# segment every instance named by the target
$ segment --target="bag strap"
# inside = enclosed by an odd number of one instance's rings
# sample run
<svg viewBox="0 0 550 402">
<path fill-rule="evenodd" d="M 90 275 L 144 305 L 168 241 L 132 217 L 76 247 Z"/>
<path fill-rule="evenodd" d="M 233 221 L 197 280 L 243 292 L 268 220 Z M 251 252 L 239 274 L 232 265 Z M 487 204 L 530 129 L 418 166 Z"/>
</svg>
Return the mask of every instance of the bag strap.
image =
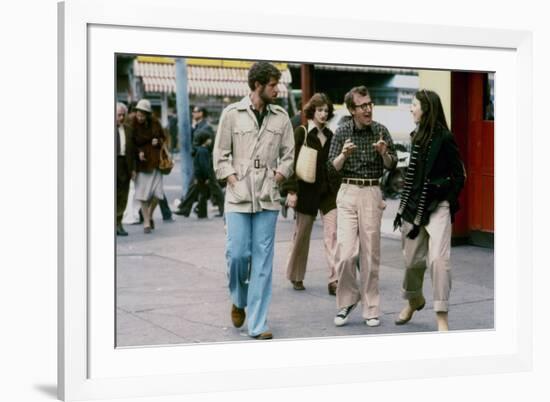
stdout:
<svg viewBox="0 0 550 402">
<path fill-rule="evenodd" d="M 303 146 L 304 144 L 307 148 L 308 147 L 307 142 L 307 137 L 308 133 L 306 128 L 305 125 L 301 125 L 300 128 L 301 126 L 304 130 L 304 139 Z"/>
</svg>

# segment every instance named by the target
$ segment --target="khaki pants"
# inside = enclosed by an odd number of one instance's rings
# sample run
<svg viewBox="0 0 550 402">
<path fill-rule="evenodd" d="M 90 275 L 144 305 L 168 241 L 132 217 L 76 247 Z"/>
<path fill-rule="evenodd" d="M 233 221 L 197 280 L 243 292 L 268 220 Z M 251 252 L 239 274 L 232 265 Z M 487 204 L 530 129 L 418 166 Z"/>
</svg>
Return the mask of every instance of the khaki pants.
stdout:
<svg viewBox="0 0 550 402">
<path fill-rule="evenodd" d="M 287 262 L 287 279 L 294 281 L 304 281 L 309 251 L 311 233 L 315 217 L 313 216 L 296 212 L 296 221 L 292 244 L 290 250 Z M 321 214 L 323 223 L 324 245 L 325 255 L 328 265 L 328 283 L 338 280 L 336 269 L 336 233 L 337 211 L 334 209 L 325 214 Z"/>
<path fill-rule="evenodd" d="M 402 297 L 408 300 L 422 295 L 423 283 L 425 271 L 428 267 L 432 281 L 434 312 L 447 312 L 451 283 L 450 261 L 451 231 L 452 233 L 449 205 L 447 201 L 442 201 L 431 215 L 428 225 L 421 227 L 419 234 L 413 241 L 405 236 L 414 227 L 409 222 L 403 222 L 402 230 L 402 244 L 405 261 L 405 274 L 402 287 Z"/>
<path fill-rule="evenodd" d="M 342 184 L 337 197 L 338 220 L 337 241 L 337 270 L 339 274 L 339 279 L 336 298 L 338 309 L 354 304 L 361 300 L 363 306 L 362 315 L 364 319 L 374 318 L 380 316 L 379 301 L 380 230 L 382 214 L 385 206 L 379 186 L 368 186 L 364 187 L 348 184 Z M 360 271 L 360 286 L 356 282 L 357 260 L 357 254 L 359 259 Z"/>
</svg>

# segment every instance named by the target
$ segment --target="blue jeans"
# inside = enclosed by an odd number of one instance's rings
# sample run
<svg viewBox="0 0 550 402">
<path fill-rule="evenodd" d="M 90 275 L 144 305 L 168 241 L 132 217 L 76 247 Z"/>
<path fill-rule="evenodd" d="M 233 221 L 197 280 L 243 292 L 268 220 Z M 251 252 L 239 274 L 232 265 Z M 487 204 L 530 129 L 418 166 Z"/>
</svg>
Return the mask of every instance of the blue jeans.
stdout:
<svg viewBox="0 0 550 402">
<path fill-rule="evenodd" d="M 233 304 L 239 308 L 246 308 L 249 336 L 255 336 L 268 330 L 267 321 L 267 315 L 272 293 L 272 274 L 274 247 L 275 229 L 278 215 L 278 211 L 264 210 L 256 213 L 244 213 L 232 212 L 226 213 L 227 231 L 227 242 L 226 257 L 228 269 L 229 289 Z"/>
</svg>

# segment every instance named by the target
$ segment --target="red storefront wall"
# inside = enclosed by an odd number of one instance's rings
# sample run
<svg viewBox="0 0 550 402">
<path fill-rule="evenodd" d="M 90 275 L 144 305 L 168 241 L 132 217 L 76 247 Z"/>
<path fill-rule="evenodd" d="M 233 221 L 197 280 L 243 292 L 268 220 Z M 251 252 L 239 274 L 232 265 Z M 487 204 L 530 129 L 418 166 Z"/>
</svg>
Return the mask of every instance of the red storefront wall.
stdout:
<svg viewBox="0 0 550 402">
<path fill-rule="evenodd" d="M 494 232 L 494 121 L 483 120 L 484 112 L 484 92 L 486 80 L 486 73 L 475 73 L 453 72 L 451 76 L 451 91 L 452 129 L 459 147 L 465 166 L 467 177 L 465 187 L 460 197 L 461 209 L 456 217 L 453 232 L 454 237 L 468 239 L 475 244 L 482 235 L 492 236 Z"/>
</svg>

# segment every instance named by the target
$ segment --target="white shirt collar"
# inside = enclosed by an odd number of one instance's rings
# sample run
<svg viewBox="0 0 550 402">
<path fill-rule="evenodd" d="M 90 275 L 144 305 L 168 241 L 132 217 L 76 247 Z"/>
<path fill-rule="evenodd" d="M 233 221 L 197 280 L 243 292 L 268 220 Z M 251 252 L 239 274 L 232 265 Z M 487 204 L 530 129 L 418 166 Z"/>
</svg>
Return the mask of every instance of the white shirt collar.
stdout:
<svg viewBox="0 0 550 402">
<path fill-rule="evenodd" d="M 308 133 L 311 132 L 314 128 L 318 130 L 318 132 L 323 133 L 323 130 L 319 130 L 317 126 L 314 123 L 312 119 L 310 119 L 308 120 L 307 129 Z"/>
</svg>

